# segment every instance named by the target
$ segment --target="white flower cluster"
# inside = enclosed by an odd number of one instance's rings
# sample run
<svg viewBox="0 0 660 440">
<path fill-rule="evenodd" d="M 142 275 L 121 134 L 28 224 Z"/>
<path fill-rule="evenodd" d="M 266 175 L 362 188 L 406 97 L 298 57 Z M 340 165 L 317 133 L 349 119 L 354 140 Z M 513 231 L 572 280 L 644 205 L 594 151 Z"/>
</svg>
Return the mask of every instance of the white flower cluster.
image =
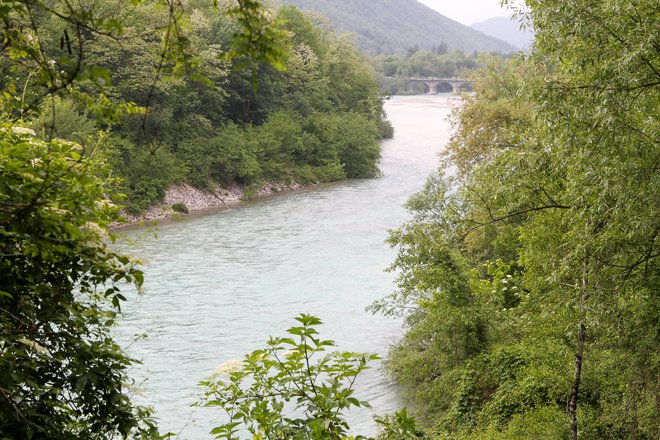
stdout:
<svg viewBox="0 0 660 440">
<path fill-rule="evenodd" d="M 23 135 L 37 136 L 36 135 L 36 133 L 32 129 L 25 127 L 17 126 L 13 126 L 12 128 L 12 132 L 16 134 Z"/>
<path fill-rule="evenodd" d="M 215 370 L 215 374 L 228 374 L 239 370 L 244 362 L 240 359 L 235 359 L 233 360 L 225 361 L 217 366 Z"/>
<path fill-rule="evenodd" d="M 50 357 L 52 357 L 52 356 L 49 350 L 37 342 L 26 338 L 22 338 L 18 340 L 18 341 L 27 346 L 33 349 L 36 353 Z"/>
</svg>

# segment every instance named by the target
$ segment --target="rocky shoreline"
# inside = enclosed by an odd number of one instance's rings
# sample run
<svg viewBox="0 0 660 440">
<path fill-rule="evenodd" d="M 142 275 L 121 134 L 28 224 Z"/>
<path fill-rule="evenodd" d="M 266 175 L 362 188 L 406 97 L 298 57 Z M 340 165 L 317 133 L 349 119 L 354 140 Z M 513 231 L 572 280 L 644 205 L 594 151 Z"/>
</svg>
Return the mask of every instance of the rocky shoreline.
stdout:
<svg viewBox="0 0 660 440">
<path fill-rule="evenodd" d="M 245 186 L 235 185 L 225 188 L 219 187 L 212 190 L 208 189 L 199 189 L 187 184 L 179 184 L 171 187 L 167 190 L 162 203 L 148 209 L 139 216 L 133 216 L 125 212 L 121 213 L 124 221 L 110 224 L 110 229 L 116 229 L 132 225 L 164 219 L 178 215 L 232 206 L 240 203 L 244 200 L 246 190 Z M 302 185 L 295 183 L 290 184 L 274 183 L 268 183 L 259 189 L 254 197 L 263 197 L 282 192 L 300 189 Z"/>
</svg>

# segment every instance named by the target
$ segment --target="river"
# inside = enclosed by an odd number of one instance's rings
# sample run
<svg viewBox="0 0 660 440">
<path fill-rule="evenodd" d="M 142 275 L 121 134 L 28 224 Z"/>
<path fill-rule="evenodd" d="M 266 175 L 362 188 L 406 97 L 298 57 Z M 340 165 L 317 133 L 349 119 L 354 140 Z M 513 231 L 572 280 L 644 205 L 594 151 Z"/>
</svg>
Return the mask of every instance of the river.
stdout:
<svg viewBox="0 0 660 440">
<path fill-rule="evenodd" d="M 269 335 L 283 336 L 299 313 L 314 314 L 325 322 L 320 331 L 322 338 L 335 340 L 341 349 L 386 355 L 389 346 L 402 335 L 401 322 L 365 312 L 367 305 L 394 291 L 394 274 L 383 271 L 393 262 L 396 252 L 385 243 L 389 229 L 397 227 L 409 217 L 402 204 L 420 188 L 437 164 L 437 154 L 448 139 L 450 127 L 446 119 L 454 103 L 446 95 L 394 97 L 386 102 L 386 112 L 396 131 L 393 139 L 382 141 L 381 177 L 328 184 L 245 203 L 235 207 L 163 223 L 156 228 L 157 237 L 140 227 L 123 232 L 138 245 L 122 249 L 145 260 L 145 295 L 131 296 L 123 307 L 124 315 L 117 329 L 117 339 L 130 355 L 144 361 L 129 373 L 137 380 L 136 402 L 154 405 L 162 432 L 172 431 L 182 439 L 208 439 L 210 429 L 221 421 L 219 409 L 189 407 L 202 394 L 196 383 L 213 373 L 217 365 L 264 346 Z M 375 434 L 372 414 L 390 412 L 401 406 L 394 386 L 387 380 L 378 364 L 358 378 L 357 397 L 369 401 L 374 409 L 353 411 L 347 417 L 354 433 Z M 134 340 L 135 335 L 148 335 Z"/>
</svg>

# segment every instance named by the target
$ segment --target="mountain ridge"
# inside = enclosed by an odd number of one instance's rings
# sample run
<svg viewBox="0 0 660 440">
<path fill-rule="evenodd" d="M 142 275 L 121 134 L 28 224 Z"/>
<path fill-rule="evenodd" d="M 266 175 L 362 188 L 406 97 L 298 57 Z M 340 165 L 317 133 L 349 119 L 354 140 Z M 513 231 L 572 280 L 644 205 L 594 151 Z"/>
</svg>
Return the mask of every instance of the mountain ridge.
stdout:
<svg viewBox="0 0 660 440">
<path fill-rule="evenodd" d="M 534 34 L 533 30 L 521 30 L 519 24 L 509 17 L 493 17 L 486 20 L 472 24 L 470 27 L 483 33 L 505 41 L 521 49 L 528 47 L 534 39 Z"/>
<path fill-rule="evenodd" d="M 410 48 L 427 49 L 445 43 L 451 51 L 460 50 L 467 52 L 479 51 L 494 52 L 511 52 L 519 50 L 515 46 L 459 23 L 414 0 L 276 0 L 281 4 L 293 4 L 305 11 L 310 11 L 326 16 L 338 31 L 354 33 L 359 47 L 365 52 L 374 55 L 404 53 Z"/>
</svg>

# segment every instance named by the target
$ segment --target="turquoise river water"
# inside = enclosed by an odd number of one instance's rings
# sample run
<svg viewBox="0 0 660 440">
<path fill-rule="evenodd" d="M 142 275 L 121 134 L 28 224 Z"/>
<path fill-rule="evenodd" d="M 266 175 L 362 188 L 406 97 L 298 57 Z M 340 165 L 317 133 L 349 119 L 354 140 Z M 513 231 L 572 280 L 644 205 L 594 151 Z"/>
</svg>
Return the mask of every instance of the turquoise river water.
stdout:
<svg viewBox="0 0 660 440">
<path fill-rule="evenodd" d="M 370 303 L 394 291 L 394 274 L 383 271 L 393 262 L 396 252 L 385 243 L 389 229 L 397 227 L 409 217 L 403 203 L 424 185 L 425 179 L 437 167 L 437 154 L 448 140 L 450 128 L 446 119 L 455 103 L 448 95 L 394 97 L 386 102 L 386 112 L 396 131 L 393 139 L 382 141 L 382 177 L 329 184 L 273 196 L 225 209 L 166 222 L 156 227 L 157 239 L 144 228 L 134 228 L 121 232 L 139 244 L 123 249 L 145 259 L 145 294 L 137 298 L 132 294 L 123 308 L 125 314 L 117 329 L 117 338 L 130 354 L 144 362 L 129 373 L 137 380 L 136 401 L 154 406 L 162 432 L 174 431 L 180 439 L 210 439 L 209 430 L 221 422 L 220 410 L 189 407 L 202 393 L 197 383 L 213 373 L 217 365 L 263 346 L 269 335 L 278 336 L 295 323 L 292 318 L 303 312 L 320 317 L 325 323 L 320 328 L 322 338 L 335 340 L 341 349 L 386 355 L 388 347 L 402 335 L 401 322 L 364 311 Z M 373 414 L 393 411 L 401 405 L 395 389 L 378 364 L 358 378 L 357 397 L 369 401 L 373 408 L 353 411 L 347 416 L 354 433 L 375 434 Z M 145 333 L 147 338 L 134 338 Z"/>
</svg>

